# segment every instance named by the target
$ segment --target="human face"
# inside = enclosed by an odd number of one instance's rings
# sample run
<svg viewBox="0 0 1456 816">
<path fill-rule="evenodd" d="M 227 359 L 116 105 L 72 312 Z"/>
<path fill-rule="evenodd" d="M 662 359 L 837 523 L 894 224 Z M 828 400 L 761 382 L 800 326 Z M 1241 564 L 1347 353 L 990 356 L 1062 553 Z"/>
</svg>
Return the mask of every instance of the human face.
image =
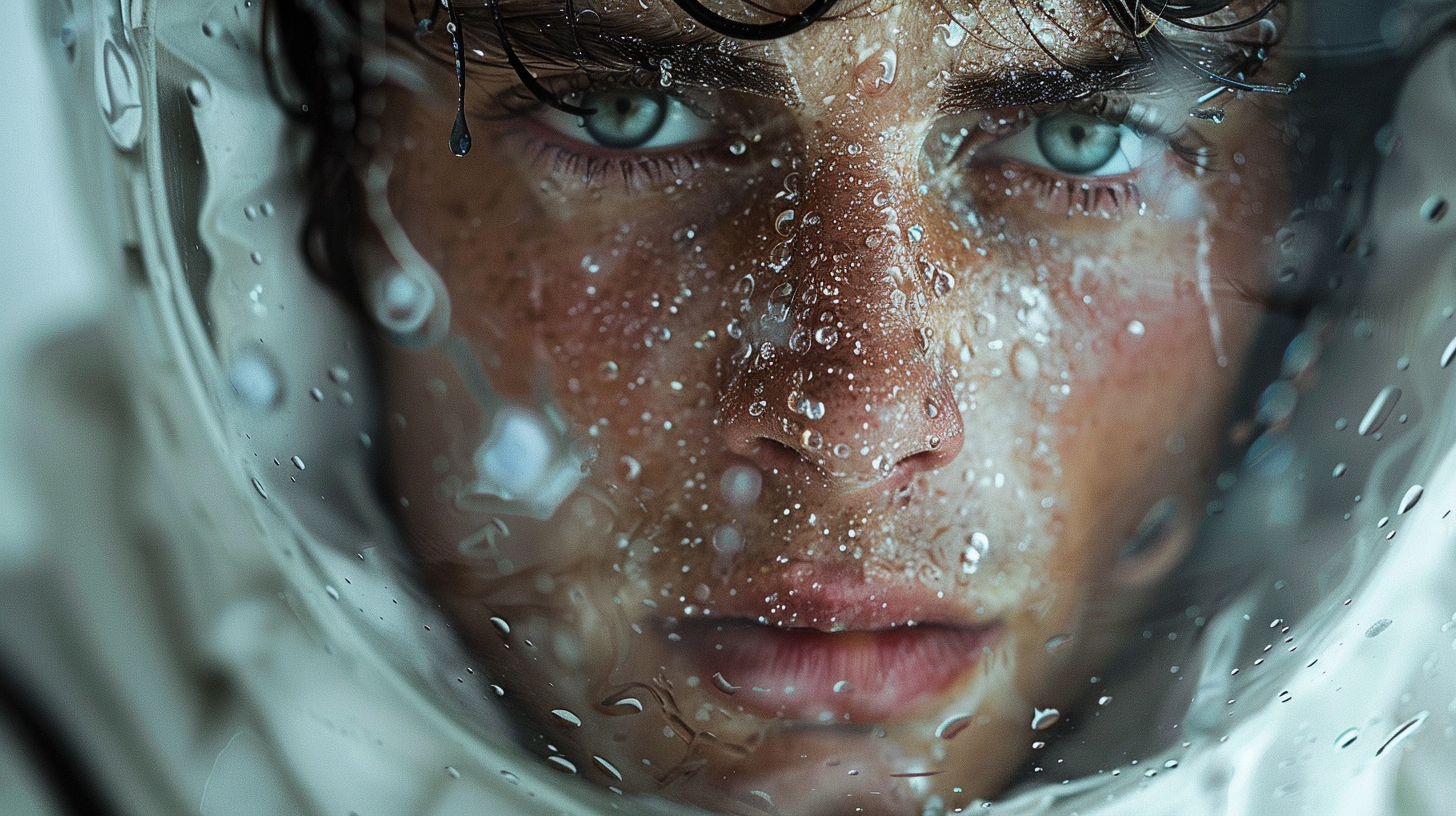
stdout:
<svg viewBox="0 0 1456 816">
<path fill-rule="evenodd" d="M 1076 703 L 1186 546 L 1215 456 L 1237 366 L 1251 334 L 1264 254 L 1283 205 L 1282 136 L 1260 99 L 1227 99 L 1221 124 L 1187 116 L 1205 86 L 1168 81 L 1153 94 L 1091 93 L 1136 60 L 1135 44 L 1092 1 L 1028 5 L 985 0 L 951 18 L 939 4 L 888 1 L 765 46 L 722 44 L 703 32 L 626 49 L 647 65 L 585 86 L 576 63 L 531 68 L 570 103 L 598 111 L 586 119 L 518 101 L 510 70 L 483 64 L 466 69 L 474 149 L 462 160 L 444 148 L 455 117 L 454 75 L 431 63 L 423 83 L 389 85 L 369 181 L 377 239 L 364 248 L 367 297 L 398 333 L 383 355 L 393 480 L 405 531 L 433 588 L 496 685 L 525 745 L 603 784 L 732 811 L 918 813 L 933 796 L 950 808 L 1000 791 L 1058 713 Z M 673 8 L 633 3 L 583 4 L 581 39 L 615 31 L 672 32 L 683 19 Z M 427 317 L 417 295 L 438 287 Z"/>
</svg>

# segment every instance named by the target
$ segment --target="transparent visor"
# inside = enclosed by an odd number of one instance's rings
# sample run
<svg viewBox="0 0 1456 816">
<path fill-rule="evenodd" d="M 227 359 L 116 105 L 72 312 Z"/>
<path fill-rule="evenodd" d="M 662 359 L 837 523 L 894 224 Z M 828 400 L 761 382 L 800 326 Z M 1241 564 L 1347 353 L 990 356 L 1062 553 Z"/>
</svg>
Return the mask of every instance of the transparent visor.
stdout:
<svg viewBox="0 0 1456 816">
<path fill-rule="evenodd" d="M 186 3 L 158 10 L 158 95 L 181 283 L 198 300 L 192 338 L 217 359 L 216 393 L 231 451 L 306 608 L 472 737 L 481 778 L 578 776 L 583 803 L 597 790 L 728 813 L 939 813 L 979 806 L 1075 808 L 1140 793 L 1187 762 L 1231 770 L 1257 728 L 1282 728 L 1292 688 L 1329 689 L 1328 673 L 1391 621 L 1361 600 L 1402 529 L 1427 512 L 1436 528 L 1450 496 L 1423 500 L 1452 435 L 1444 404 L 1453 306 L 1436 158 L 1421 134 L 1452 115 L 1450 56 L 1440 56 L 1428 95 L 1444 106 L 1393 120 L 1381 47 L 1335 54 L 1289 43 L 1305 8 L 1246 5 L 1191 20 L 1108 14 L 1123 3 L 874 3 L 766 41 L 722 38 L 672 4 L 524 3 L 433 9 L 391 0 L 352 11 L 308 4 L 244 7 L 200 23 Z M 1362 762 L 1413 713 L 1393 706 L 1343 717 L 1301 709 L 1312 746 L 1338 763 L 1358 737 Z M 1364 77 L 1369 113 L 1333 117 L 1334 102 Z M 748 24 L 794 19 L 793 10 L 710 8 Z M 1414 39 L 1425 19 L 1386 19 L 1388 49 Z M 283 111 L 307 105 L 315 129 L 289 124 Z"/>
</svg>

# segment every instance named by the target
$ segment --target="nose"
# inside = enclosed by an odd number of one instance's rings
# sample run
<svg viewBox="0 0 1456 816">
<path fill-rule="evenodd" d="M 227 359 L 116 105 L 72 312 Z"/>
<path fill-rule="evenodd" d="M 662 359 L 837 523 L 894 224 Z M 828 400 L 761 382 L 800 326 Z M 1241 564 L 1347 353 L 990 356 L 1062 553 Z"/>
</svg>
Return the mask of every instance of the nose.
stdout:
<svg viewBox="0 0 1456 816">
<path fill-rule="evenodd" d="M 917 200 L 912 190 L 897 191 L 888 175 L 868 156 L 855 163 L 841 155 L 822 162 L 799 190 L 795 231 L 777 253 L 776 263 L 764 263 L 738 282 L 729 305 L 737 312 L 729 332 L 741 341 L 730 365 L 716 419 L 727 448 L 767 472 L 816 477 L 842 490 L 905 486 L 917 475 L 949 464 L 960 451 L 965 431 L 929 315 L 935 306 L 935 268 L 901 241 L 894 210 Z"/>
</svg>

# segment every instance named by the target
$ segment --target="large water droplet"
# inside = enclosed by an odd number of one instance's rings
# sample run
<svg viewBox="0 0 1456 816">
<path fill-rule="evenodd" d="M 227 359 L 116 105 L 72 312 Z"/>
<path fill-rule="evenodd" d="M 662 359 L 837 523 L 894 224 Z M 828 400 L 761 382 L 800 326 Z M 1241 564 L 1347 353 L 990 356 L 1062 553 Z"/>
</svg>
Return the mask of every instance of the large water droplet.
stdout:
<svg viewBox="0 0 1456 816">
<path fill-rule="evenodd" d="M 724 499 L 733 507 L 742 507 L 751 504 L 757 500 L 761 492 L 762 484 L 762 474 L 757 468 L 747 465 L 735 465 L 726 469 L 720 480 L 720 492 Z"/>
<path fill-rule="evenodd" d="M 582 723 L 581 719 L 571 711 L 566 709 L 559 708 L 553 709 L 551 713 L 564 723 L 576 727 L 580 727 Z"/>
<path fill-rule="evenodd" d="M 1396 727 L 1376 751 L 1376 756 L 1379 756 L 1412 734 L 1422 725 L 1429 715 L 1429 711 L 1423 711 Z"/>
<path fill-rule="evenodd" d="M 245 348 L 234 357 L 228 369 L 228 380 L 241 403 L 253 410 L 266 410 L 276 407 L 281 400 L 283 388 L 278 370 L 269 357 L 259 349 Z"/>
<path fill-rule="evenodd" d="M 832 348 L 837 342 L 839 338 L 838 330 L 833 326 L 822 326 L 814 331 L 814 340 L 822 346 L 826 348 Z"/>
<path fill-rule="evenodd" d="M 614 765 L 601 756 L 593 755 L 593 761 L 600 769 L 618 781 L 623 779 L 621 774 Z"/>
<path fill-rule="evenodd" d="M 1423 494 L 1423 487 L 1418 484 L 1411 486 L 1403 496 L 1398 507 L 1398 514 L 1404 514 L 1413 508 L 1419 501 Z"/>
<path fill-rule="evenodd" d="M 395 334 L 407 335 L 418 331 L 430 316 L 435 306 L 436 298 L 433 288 L 416 276 L 401 269 L 394 269 L 384 274 L 373 289 L 372 305 L 375 319 L 382 328 Z"/>
<path fill-rule="evenodd" d="M 1337 749 L 1343 749 L 1348 747 L 1356 741 L 1360 733 L 1358 728 L 1348 728 L 1336 737 L 1334 744 Z"/>
<path fill-rule="evenodd" d="M 806 396 L 800 398 L 796 403 L 794 407 L 795 411 L 810 420 L 815 421 L 823 418 L 826 410 L 823 402 Z"/>
<path fill-rule="evenodd" d="M 742 534 L 733 527 L 724 525 L 715 529 L 712 538 L 712 543 L 715 550 L 721 554 L 730 555 L 740 552 L 743 548 L 743 541 Z"/>
<path fill-rule="evenodd" d="M 794 209 L 789 209 L 780 213 L 775 220 L 775 229 L 778 234 L 786 237 L 793 232 L 795 213 Z"/>
<path fill-rule="evenodd" d="M 1035 708 L 1031 726 L 1035 730 L 1044 730 L 1053 726 L 1060 720 L 1060 713 L 1058 709 L 1054 708 L 1049 708 L 1045 709 Z"/>
<path fill-rule="evenodd" d="M 956 48 L 966 41 L 968 34 L 966 28 L 957 22 L 937 24 L 934 28 L 939 34 L 939 41 L 952 48 Z"/>
<path fill-rule="evenodd" d="M 951 715 L 936 727 L 935 736 L 942 739 L 952 739 L 970 725 L 973 719 L 971 713 Z"/>
<path fill-rule="evenodd" d="M 1382 389 L 1370 406 L 1358 426 L 1358 433 L 1362 436 L 1376 432 L 1381 428 L 1392 412 L 1402 393 L 1400 389 L 1392 385 Z"/>
<path fill-rule="evenodd" d="M 961 556 L 961 569 L 963 574 L 968 575 L 974 574 L 978 571 L 980 562 L 989 548 L 989 539 L 983 532 L 977 531 L 972 534 L 967 546 Z"/>
</svg>

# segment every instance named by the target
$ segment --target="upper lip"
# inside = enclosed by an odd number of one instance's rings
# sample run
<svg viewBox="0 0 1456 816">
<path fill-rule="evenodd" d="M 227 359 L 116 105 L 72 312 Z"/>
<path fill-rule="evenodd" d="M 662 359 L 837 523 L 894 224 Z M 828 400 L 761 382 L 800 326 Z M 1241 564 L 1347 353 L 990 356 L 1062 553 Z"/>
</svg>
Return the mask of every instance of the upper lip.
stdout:
<svg viewBox="0 0 1456 816">
<path fill-rule="evenodd" d="M 982 628 L 995 623 L 993 618 L 975 614 L 965 605 L 940 596 L 933 587 L 923 584 L 906 584 L 867 580 L 859 567 L 818 562 L 792 563 L 770 574 L 756 576 L 751 583 L 741 579 L 731 582 L 737 591 L 732 595 L 720 594 L 707 605 L 712 619 L 746 618 L 765 625 L 788 629 L 810 629 L 828 632 L 843 631 L 880 631 L 912 626 L 936 626 L 960 628 Z"/>
</svg>

